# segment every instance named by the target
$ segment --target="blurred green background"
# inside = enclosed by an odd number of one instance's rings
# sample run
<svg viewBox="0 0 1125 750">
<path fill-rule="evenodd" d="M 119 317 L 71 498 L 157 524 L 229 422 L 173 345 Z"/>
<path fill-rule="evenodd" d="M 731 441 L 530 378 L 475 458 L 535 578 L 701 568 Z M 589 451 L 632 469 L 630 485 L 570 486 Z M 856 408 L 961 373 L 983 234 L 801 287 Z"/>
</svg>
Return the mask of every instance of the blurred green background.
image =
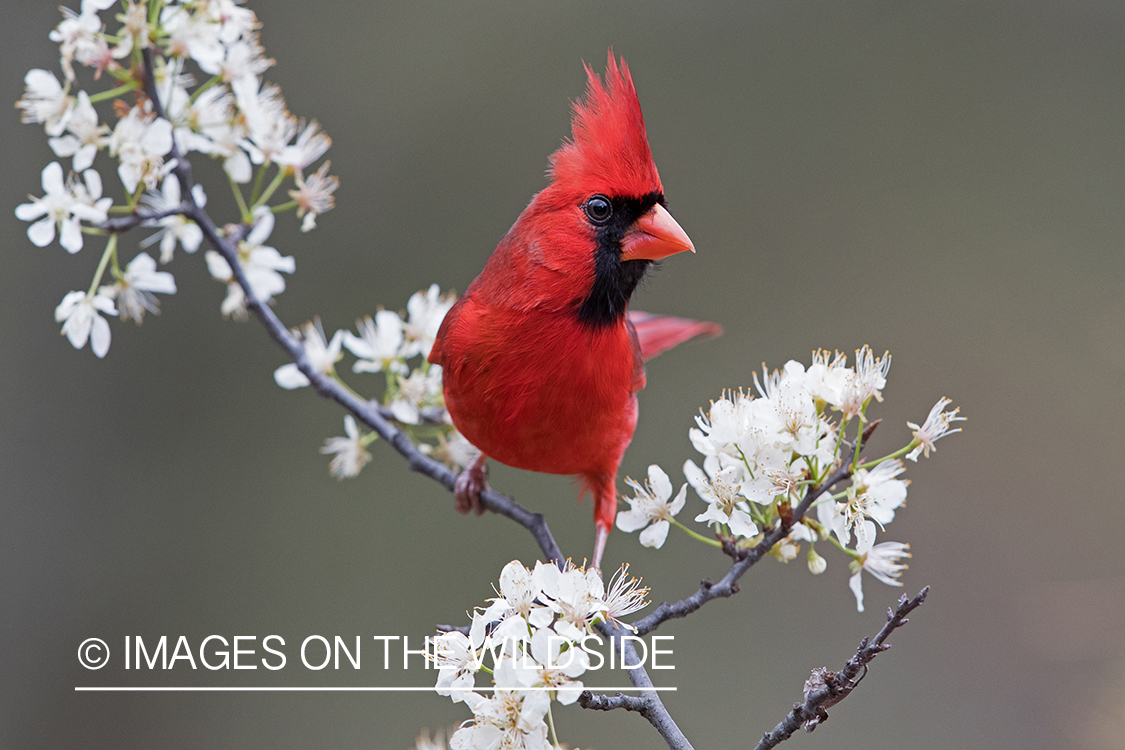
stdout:
<svg viewBox="0 0 1125 750">
<path fill-rule="evenodd" d="M 763 361 L 775 368 L 818 347 L 890 349 L 894 358 L 876 448 L 897 448 L 940 395 L 952 398 L 970 422 L 909 472 L 911 499 L 884 537 L 913 544 L 905 591 L 932 584 L 932 596 L 855 693 L 815 735 L 794 737 L 790 747 L 1125 748 L 1125 563 L 1118 549 L 1125 513 L 1112 473 L 1125 420 L 1125 209 L 1125 5 L 1109 2 L 486 3 L 314 3 L 268 0 L 251 4 L 290 108 L 330 132 L 338 204 L 307 237 L 285 216 L 271 239 L 299 268 L 275 309 L 292 326 L 319 314 L 332 331 L 383 305 L 396 310 L 430 282 L 462 291 L 544 178 L 547 157 L 569 130 L 569 102 L 584 91 L 583 59 L 600 69 L 610 45 L 631 64 L 670 208 L 697 245 L 697 256 L 670 258 L 636 298 L 637 308 L 722 322 L 723 338 L 686 345 L 650 363 L 638 430 L 621 472 L 639 476 L 658 462 L 680 483 L 693 414 L 726 387 L 746 386 Z M 470 717 L 466 708 L 431 694 L 75 694 L 76 684 L 432 685 L 432 672 L 379 670 L 370 635 L 422 636 L 484 601 L 505 562 L 537 556 L 529 535 L 501 518 L 457 516 L 450 496 L 381 446 L 358 480 L 336 482 L 317 448 L 342 429 L 340 410 L 308 391 L 282 392 L 271 379 L 284 357 L 258 326 L 221 320 L 222 287 L 208 277 L 201 253 L 171 263 L 180 290 L 141 328 L 113 320 L 113 346 L 104 362 L 60 339 L 52 310 L 67 291 L 87 287 L 99 255 L 96 242 L 76 256 L 30 244 L 12 209 L 39 189 L 39 170 L 53 158 L 40 126 L 21 126 L 12 108 L 0 124 L 5 173 L 0 192 L 4 264 L 0 279 L 0 508 L 0 745 L 7 748 L 409 748 L 420 727 L 447 727 Z M 830 569 L 821 577 L 768 560 L 744 579 L 741 594 L 660 629 L 677 640 L 667 704 L 695 747 L 749 747 L 793 705 L 812 666 L 839 667 L 902 591 L 866 580 L 868 612 L 856 614 L 844 560 L 825 547 Z M 124 636 L 284 635 L 291 662 L 283 672 L 125 672 L 120 661 Z M 640 548 L 635 535 L 613 534 L 606 562 L 629 560 L 659 600 L 680 598 L 727 568 L 724 558 L 674 532 L 661 552 Z M 59 69 L 49 31 L 61 18 L 54 2 L 6 2 L 0 100 L 18 100 L 27 68 Z M 570 480 L 493 467 L 493 485 L 547 515 L 564 550 L 586 556 L 592 540 L 591 505 L 576 506 Z M 663 746 L 638 716 L 556 710 L 561 739 L 586 749 Z M 365 670 L 309 672 L 295 663 L 298 642 L 308 634 L 364 636 Z M 74 650 L 91 635 L 108 640 L 115 660 L 99 673 L 80 668 Z M 229 192 L 210 178 L 212 215 L 231 220 Z M 145 232 L 124 239 L 127 258 Z"/>
</svg>

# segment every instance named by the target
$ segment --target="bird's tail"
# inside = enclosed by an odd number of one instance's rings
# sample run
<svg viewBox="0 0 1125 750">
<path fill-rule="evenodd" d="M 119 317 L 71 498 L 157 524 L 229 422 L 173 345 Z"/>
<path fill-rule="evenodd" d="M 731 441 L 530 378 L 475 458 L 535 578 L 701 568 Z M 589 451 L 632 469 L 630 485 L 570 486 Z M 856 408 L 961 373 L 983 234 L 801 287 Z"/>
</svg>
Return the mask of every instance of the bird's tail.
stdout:
<svg viewBox="0 0 1125 750">
<path fill-rule="evenodd" d="M 642 360 L 646 361 L 677 345 L 701 335 L 714 337 L 723 333 L 721 324 L 631 310 L 627 312 L 627 317 L 636 332 L 640 346 Z"/>
</svg>

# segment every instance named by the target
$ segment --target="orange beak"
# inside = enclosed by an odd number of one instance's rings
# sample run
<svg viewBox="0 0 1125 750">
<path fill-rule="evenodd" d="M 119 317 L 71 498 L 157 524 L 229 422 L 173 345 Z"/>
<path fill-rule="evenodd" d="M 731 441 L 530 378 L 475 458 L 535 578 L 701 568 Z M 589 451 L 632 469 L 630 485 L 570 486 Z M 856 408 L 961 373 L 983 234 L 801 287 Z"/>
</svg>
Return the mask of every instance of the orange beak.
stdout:
<svg viewBox="0 0 1125 750">
<path fill-rule="evenodd" d="M 655 205 L 637 220 L 623 238 L 621 261 L 643 259 L 655 261 L 688 250 L 695 252 L 693 244 L 685 232 L 665 208 L 659 204 Z"/>
</svg>

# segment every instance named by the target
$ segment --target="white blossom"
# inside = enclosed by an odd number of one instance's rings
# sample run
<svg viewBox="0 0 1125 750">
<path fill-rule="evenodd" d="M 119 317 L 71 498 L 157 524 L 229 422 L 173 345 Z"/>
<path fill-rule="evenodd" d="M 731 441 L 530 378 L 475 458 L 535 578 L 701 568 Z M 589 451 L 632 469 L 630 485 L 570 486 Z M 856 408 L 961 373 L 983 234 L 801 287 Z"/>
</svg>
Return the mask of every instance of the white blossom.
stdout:
<svg viewBox="0 0 1125 750">
<path fill-rule="evenodd" d="M 543 587 L 544 594 L 549 598 L 548 605 L 560 618 L 551 626 L 557 634 L 573 641 L 579 641 L 586 635 L 589 625 L 605 611 L 604 588 L 599 572 L 596 568 L 584 569 L 568 565 L 567 570 L 559 571 L 557 567 L 552 571 L 549 566 L 544 566 Z"/>
<path fill-rule="evenodd" d="M 250 39 L 260 24 L 252 10 L 239 6 L 242 0 L 208 0 L 200 5 L 199 12 L 206 13 L 208 17 L 221 25 L 220 39 L 225 44 L 231 44 L 240 39 Z"/>
<path fill-rule="evenodd" d="M 177 241 L 189 254 L 197 251 L 203 239 L 202 230 L 195 222 L 178 213 L 174 213 L 158 219 L 152 219 L 144 222 L 144 226 L 161 227 L 159 231 L 143 240 L 140 244 L 145 247 L 160 242 L 160 263 L 169 263 L 172 259 Z M 173 210 L 181 205 L 181 191 L 178 177 L 171 175 L 164 179 L 161 192 L 149 191 L 142 198 L 142 202 L 152 213 L 161 213 Z M 196 204 L 202 207 L 206 204 L 206 198 L 202 186 L 197 184 L 192 188 L 192 194 Z"/>
<path fill-rule="evenodd" d="M 225 46 L 222 60 L 211 59 L 197 60 L 200 68 L 211 75 L 219 75 L 223 81 L 230 83 L 244 82 L 248 85 L 256 85 L 258 78 L 276 62 L 264 56 L 264 51 L 254 34 L 246 39 L 240 39 Z"/>
<path fill-rule="evenodd" d="M 139 107 L 133 107 L 126 116 L 119 120 L 109 140 L 110 154 L 119 159 L 118 173 L 127 192 L 132 194 L 142 182 L 147 189 L 153 189 L 160 179 L 175 166 L 174 162 L 164 163 L 164 157 L 173 149 L 172 124 L 166 119 L 158 118 Z"/>
<path fill-rule="evenodd" d="M 409 377 L 398 381 L 398 388 L 389 406 L 395 419 L 405 424 L 418 424 L 421 420 L 421 409 L 427 406 L 438 406 L 442 404 L 441 367 L 437 365 L 432 365 L 427 368 L 416 369 Z"/>
<path fill-rule="evenodd" d="M 364 444 L 363 437 L 353 416 L 349 414 L 344 416 L 345 436 L 327 438 L 320 451 L 323 455 L 335 454 L 329 465 L 331 474 L 339 479 L 357 476 L 364 465 L 372 459 Z"/>
<path fill-rule="evenodd" d="M 857 545 L 858 559 L 851 562 L 850 567 L 853 573 L 849 581 L 849 586 L 857 599 L 857 611 L 864 612 L 864 596 L 862 588 L 862 572 L 865 570 L 883 583 L 894 586 L 903 586 L 898 578 L 908 565 L 898 562 L 902 559 L 911 557 L 908 544 L 893 542 L 885 542 L 875 545 L 867 544 Z"/>
<path fill-rule="evenodd" d="M 711 403 L 710 408 L 705 414 L 701 412 L 695 419 L 698 428 L 689 429 L 689 437 L 694 447 L 707 458 L 719 461 L 720 457 L 729 461 L 740 461 L 738 442 L 746 435 L 750 428 L 750 406 L 754 401 L 741 393 L 730 393 Z"/>
<path fill-rule="evenodd" d="M 469 465 L 480 453 L 479 449 L 474 446 L 458 431 L 451 429 L 448 435 L 439 435 L 437 447 L 426 443 L 420 443 L 418 446 L 421 451 L 457 469 L 461 469 Z M 448 414 L 445 418 L 448 422 Z"/>
<path fill-rule="evenodd" d="M 44 247 L 54 240 L 57 228 L 61 245 L 72 254 L 78 252 L 83 246 L 80 220 L 96 223 L 105 222 L 112 198 L 101 198 L 102 186 L 100 177 L 95 170 L 87 170 L 84 174 L 84 184 L 72 179 L 64 183 L 62 166 L 57 162 L 52 162 L 41 171 L 41 183 L 45 194 L 31 203 L 21 204 L 14 210 L 17 218 L 24 221 L 37 221 L 28 228 L 28 237 L 37 247 Z"/>
<path fill-rule="evenodd" d="M 886 378 L 891 362 L 891 356 L 886 353 L 876 360 L 870 347 L 866 345 L 856 352 L 856 362 L 854 373 L 849 377 L 843 393 L 839 407 L 847 418 L 862 415 L 863 409 L 871 398 L 882 401 L 882 390 L 886 384 Z"/>
<path fill-rule="evenodd" d="M 49 139 L 49 145 L 59 158 L 73 156 L 72 165 L 74 170 L 80 172 L 91 167 L 98 150 L 108 144 L 110 131 L 107 125 L 99 124 L 96 112 L 85 91 L 79 91 L 76 105 L 66 123 L 67 134 Z"/>
<path fill-rule="evenodd" d="M 806 371 L 804 381 L 805 387 L 816 401 L 839 408 L 841 404 L 851 371 L 847 366 L 847 356 L 837 351 L 833 356 L 826 350 L 816 350 L 812 356 L 812 363 Z"/>
<path fill-rule="evenodd" d="M 96 79 L 105 68 L 117 65 L 104 35 L 102 22 L 98 15 L 99 5 L 103 5 L 109 0 L 100 0 L 96 3 L 84 1 L 81 6 L 82 12 L 77 14 L 69 8 L 61 7 L 64 17 L 56 29 L 49 33 L 49 38 L 60 44 L 60 61 L 67 81 L 75 80 L 73 61 L 96 68 Z"/>
<path fill-rule="evenodd" d="M 514 559 L 503 568 L 497 593 L 486 610 L 474 610 L 468 634 L 452 630 L 435 638 L 432 658 L 439 671 L 436 692 L 466 703 L 475 715 L 451 737 L 450 748 L 549 748 L 544 720 L 553 698 L 566 706 L 576 701 L 585 688 L 579 678 L 591 667 L 588 653 L 579 646 L 594 622 L 602 618 L 621 626 L 620 618 L 645 606 L 647 590 L 628 574 L 628 565 L 623 565 L 612 578 L 607 595 L 599 570 L 575 567 L 568 559 L 562 568 L 539 560 L 532 572 L 519 561 Z M 493 695 L 488 698 L 474 692 L 474 679 L 490 653 L 492 657 Z"/>
<path fill-rule="evenodd" d="M 91 14 L 111 8 L 116 4 L 117 0 L 81 0 L 80 8 L 82 14 Z"/>
<path fill-rule="evenodd" d="M 142 321 L 145 312 L 159 313 L 159 305 L 154 293 L 172 294 L 177 291 L 172 273 L 157 271 L 156 261 L 146 253 L 141 252 L 127 266 L 122 276 L 112 285 L 101 287 L 100 291 L 102 295 L 116 300 L 122 320 L 132 319 L 139 325 Z"/>
<path fill-rule="evenodd" d="M 408 371 L 401 350 L 404 339 L 403 332 L 403 323 L 398 314 L 392 311 L 379 310 L 374 317 L 366 316 L 356 324 L 359 337 L 347 331 L 344 336 L 343 343 L 358 359 L 353 366 L 353 372 L 378 372 L 386 370 L 404 374 Z"/>
<path fill-rule="evenodd" d="M 24 79 L 26 90 L 24 96 L 16 103 L 16 107 L 22 110 L 21 121 L 25 123 L 43 123 L 49 136 L 59 136 L 64 132 L 72 112 L 73 105 L 65 90 L 53 73 L 38 68 L 29 70 Z"/>
<path fill-rule="evenodd" d="M 119 42 L 113 50 L 112 55 L 117 59 L 128 57 L 132 52 L 135 45 L 140 49 L 145 49 L 152 46 L 147 24 L 148 2 L 142 2 L 138 3 L 133 0 L 127 0 L 123 26 L 118 33 Z"/>
<path fill-rule="evenodd" d="M 331 138 L 321 130 L 319 124 L 314 120 L 306 125 L 302 122 L 298 124 L 299 133 L 296 142 L 283 148 L 274 161 L 279 164 L 291 167 L 299 174 L 324 154 L 331 145 Z"/>
<path fill-rule="evenodd" d="M 774 443 L 760 445 L 754 453 L 745 454 L 753 467 L 754 476 L 744 481 L 740 490 L 743 496 L 750 501 L 768 507 L 778 495 L 787 496 L 792 491 L 794 479 L 798 479 L 794 472 L 803 469 L 805 463 L 799 460 L 790 465 L 791 455 L 783 450 Z"/>
<path fill-rule="evenodd" d="M 445 440 L 443 456 L 456 467 L 466 467 L 479 456 L 480 450 L 458 431 L 452 430 Z"/>
<path fill-rule="evenodd" d="M 474 685 L 474 676 L 482 665 L 482 659 L 478 657 L 477 650 L 481 644 L 475 642 L 468 636 L 459 631 L 449 631 L 432 638 L 431 645 L 432 660 L 439 673 L 435 688 L 438 695 L 451 697 L 454 702 L 459 702 L 465 698 Z"/>
<path fill-rule="evenodd" d="M 404 325 L 406 343 L 404 347 L 403 356 L 408 358 L 417 354 L 428 357 L 445 316 L 456 301 L 453 295 L 441 295 L 438 284 L 433 284 L 424 292 L 416 292 L 409 299 L 407 305 L 408 319 Z"/>
<path fill-rule="evenodd" d="M 616 521 L 618 529 L 629 532 L 645 529 L 639 536 L 639 540 L 643 546 L 659 548 L 663 546 L 667 536 L 671 520 L 682 508 L 685 502 L 687 484 L 682 485 L 676 496 L 672 497 L 673 487 L 667 474 L 656 464 L 649 466 L 647 483 L 644 487 L 629 477 L 625 480 L 634 490 L 635 498 L 623 498 L 631 506 L 629 511 L 617 514 Z"/>
<path fill-rule="evenodd" d="M 205 131 L 213 147 L 209 153 L 222 157 L 224 170 L 232 181 L 241 184 L 247 183 L 252 179 L 253 169 L 249 155 L 241 148 L 241 144 L 245 137 L 245 130 L 241 124 L 223 124 L 209 128 Z"/>
<path fill-rule="evenodd" d="M 62 332 L 76 349 L 83 349 L 88 339 L 95 355 L 100 358 L 104 358 L 110 345 L 111 334 L 109 324 L 99 313 L 116 316 L 117 312 L 111 299 L 101 294 L 90 295 L 85 292 L 73 291 L 67 294 L 56 308 L 55 315 L 56 322 L 63 323 Z"/>
<path fill-rule="evenodd" d="M 951 422 L 965 421 L 964 417 L 957 416 L 960 410 L 958 407 L 951 412 L 945 412 L 945 408 L 952 402 L 943 396 L 931 410 L 922 426 L 910 422 L 906 423 L 913 431 L 913 436 L 917 446 L 905 457 L 916 462 L 919 455 L 923 455 L 928 458 L 931 450 L 936 450 L 934 443 L 940 438 L 953 433 L 960 432 L 962 428 L 950 429 Z"/>
<path fill-rule="evenodd" d="M 833 426 L 824 419 L 817 409 L 814 397 L 807 387 L 808 380 L 806 371 L 800 363 L 791 360 L 786 366 L 773 398 L 781 425 L 780 439 L 774 444 L 798 455 L 816 459 L 821 464 L 831 463 L 835 442 L 835 432 Z"/>
<path fill-rule="evenodd" d="M 275 248 L 262 244 L 269 238 L 275 223 L 274 215 L 266 206 L 255 212 L 256 221 L 245 240 L 238 244 L 238 258 L 253 293 L 260 301 L 267 303 L 285 289 L 285 281 L 281 273 L 294 273 L 295 261 L 292 256 L 282 256 Z M 224 257 L 215 251 L 207 251 L 206 259 L 211 276 L 228 285 L 228 294 L 221 306 L 223 315 L 243 319 L 246 315 L 246 301 L 241 288 L 234 279 L 232 270 Z"/>
<path fill-rule="evenodd" d="M 605 607 L 604 611 L 606 620 L 618 627 L 629 627 L 620 619 L 645 607 L 650 603 L 645 598 L 649 592 L 649 588 L 641 585 L 641 579 L 629 576 L 629 563 L 624 563 L 614 574 L 611 578 L 604 599 Z"/>
<path fill-rule="evenodd" d="M 245 123 L 235 114 L 235 98 L 226 85 L 216 85 L 202 92 L 193 101 L 185 88 L 178 86 L 173 88 L 167 109 L 171 120 L 175 125 L 174 137 L 181 152 L 194 151 L 223 158 L 224 169 L 233 181 L 241 184 L 249 182 L 252 177 L 252 167 L 249 157 L 240 145 L 246 137 Z"/>
<path fill-rule="evenodd" d="M 816 535 L 806 524 L 798 522 L 793 525 L 786 537 L 779 541 L 772 551 L 778 560 L 787 563 L 796 558 L 802 541 L 812 542 L 816 540 Z"/>
<path fill-rule="evenodd" d="M 337 177 L 326 175 L 331 163 L 326 160 L 316 172 L 306 178 L 299 172 L 296 177 L 297 189 L 289 191 L 290 197 L 297 202 L 297 216 L 303 218 L 300 231 L 307 232 L 316 227 L 316 218 L 335 207 L 333 194 L 338 187 L 339 181 Z"/>
<path fill-rule="evenodd" d="M 905 470 L 904 465 L 896 459 L 884 462 L 869 470 L 858 469 L 847 491 L 846 500 L 835 505 L 828 503 L 818 506 L 818 519 L 825 525 L 832 529 L 843 544 L 849 544 L 850 533 L 853 529 L 857 538 L 857 545 L 864 545 L 874 538 L 876 524 L 881 528 L 892 521 L 896 511 L 906 500 L 908 482 L 896 478 Z"/>
<path fill-rule="evenodd" d="M 274 85 L 264 85 L 259 90 L 256 79 L 242 78 L 233 81 L 232 86 L 239 108 L 245 120 L 247 136 L 240 144 L 249 154 L 254 164 L 273 163 L 280 156 L 297 132 L 298 122 L 288 111 L 279 88 Z"/>
<path fill-rule="evenodd" d="M 589 668 L 589 653 L 574 646 L 573 642 L 555 635 L 549 630 L 544 628 L 536 631 L 531 640 L 531 656 L 537 665 L 530 680 L 530 686 L 550 688 L 554 698 L 564 705 L 574 704 L 585 687 L 582 682 L 576 679 Z"/>
<path fill-rule="evenodd" d="M 729 525 L 731 532 L 739 536 L 748 537 L 755 536 L 758 532 L 757 526 L 752 521 L 746 501 L 739 493 L 741 488 L 740 473 L 735 467 L 725 467 L 710 477 L 692 461 L 688 459 L 683 466 L 684 475 L 702 500 L 708 504 L 707 510 L 694 518 L 698 522 L 715 523 Z"/>
<path fill-rule="evenodd" d="M 550 698 L 546 691 L 526 691 L 497 689 L 490 699 L 470 692 L 464 700 L 474 713 L 473 723 L 463 726 L 454 733 L 449 742 L 450 750 L 550 750 L 551 746 L 547 738 L 548 729 L 544 719 L 550 704 Z M 513 659 L 505 658 L 496 668 L 494 678 L 497 685 L 518 685 L 518 674 Z"/>
<path fill-rule="evenodd" d="M 222 43 L 220 25 L 204 13 L 193 13 L 183 6 L 177 5 L 167 5 L 161 12 L 161 26 L 169 38 L 166 48 L 167 53 L 175 56 L 190 57 L 203 69 L 212 72 L 220 65 L 224 57 L 224 47 Z"/>
<path fill-rule="evenodd" d="M 428 730 L 423 730 L 415 740 L 414 750 L 447 750 L 445 739 L 445 733 L 441 730 L 436 730 L 431 738 L 429 734 Z"/>
<path fill-rule="evenodd" d="M 786 440 L 776 403 L 769 398 L 755 398 L 743 392 L 724 394 L 723 398 L 712 403 L 709 412 L 696 417 L 697 427 L 688 432 L 693 445 L 705 456 L 704 468 L 712 477 L 721 468 L 733 468 L 742 484 L 742 493 L 746 499 L 768 505 L 773 499 L 773 484 L 764 474 L 767 469 L 784 469 L 791 458 L 781 447 Z"/>
<path fill-rule="evenodd" d="M 299 330 L 295 329 L 291 332 L 303 343 L 304 353 L 312 368 L 319 373 L 330 375 L 335 373 L 334 364 L 341 358 L 341 345 L 344 332 L 340 330 L 336 331 L 330 342 L 326 339 L 320 319 L 319 318 L 307 323 Z M 301 372 L 296 363 L 291 362 L 278 368 L 273 375 L 279 386 L 286 389 L 293 389 L 309 385 L 309 379 Z"/>
<path fill-rule="evenodd" d="M 503 567 L 499 581 L 499 597 L 492 599 L 489 607 L 484 611 L 482 618 L 485 623 L 502 621 L 512 618 L 519 618 L 525 632 L 528 625 L 535 628 L 547 627 L 554 618 L 553 610 L 549 608 L 543 600 L 544 586 L 548 579 L 553 579 L 557 568 L 553 565 L 538 562 L 534 572 L 530 571 L 517 560 L 513 560 Z"/>
</svg>

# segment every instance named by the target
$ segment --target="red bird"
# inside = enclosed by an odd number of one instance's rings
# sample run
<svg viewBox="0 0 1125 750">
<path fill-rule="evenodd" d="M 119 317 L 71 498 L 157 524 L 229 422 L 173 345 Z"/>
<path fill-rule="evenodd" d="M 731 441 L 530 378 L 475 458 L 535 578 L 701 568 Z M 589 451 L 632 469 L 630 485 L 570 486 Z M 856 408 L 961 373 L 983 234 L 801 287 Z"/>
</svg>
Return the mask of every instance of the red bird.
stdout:
<svg viewBox="0 0 1125 750">
<path fill-rule="evenodd" d="M 699 333 L 717 334 L 716 324 L 625 311 L 632 293 L 653 261 L 694 248 L 688 236 L 666 210 L 662 185 L 651 155 L 640 107 L 628 67 L 610 53 L 604 83 L 589 67 L 586 99 L 573 105 L 572 138 L 550 156 L 550 184 L 536 195 L 501 241 L 484 268 L 445 317 L 428 360 L 443 367 L 444 398 L 455 427 L 483 453 L 457 480 L 457 510 L 482 512 L 479 495 L 485 484 L 485 456 L 520 469 L 579 477 L 584 491 L 593 492 L 596 533 L 593 566 L 599 566 L 617 509 L 616 473 L 637 422 L 637 393 L 646 383 L 642 361 Z"/>
</svg>

